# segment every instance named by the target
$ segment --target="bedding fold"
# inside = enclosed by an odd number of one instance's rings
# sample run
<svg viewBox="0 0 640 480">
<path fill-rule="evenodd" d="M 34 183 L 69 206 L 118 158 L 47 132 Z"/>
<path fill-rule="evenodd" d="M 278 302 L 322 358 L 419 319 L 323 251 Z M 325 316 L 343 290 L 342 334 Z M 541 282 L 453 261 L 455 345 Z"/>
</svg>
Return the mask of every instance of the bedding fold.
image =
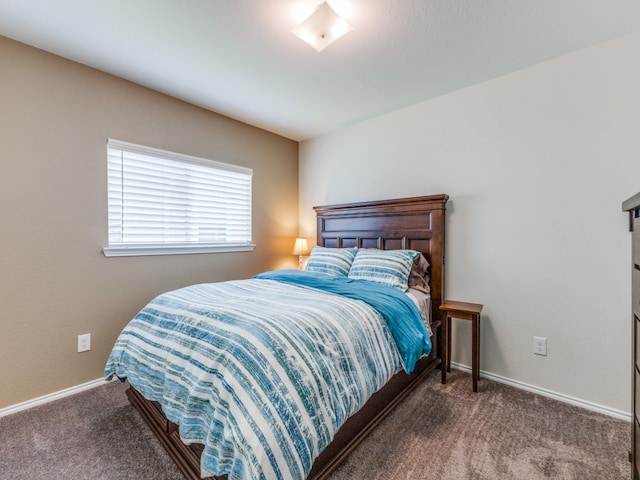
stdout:
<svg viewBox="0 0 640 480">
<path fill-rule="evenodd" d="M 392 334 L 401 356 L 404 368 L 407 373 L 412 373 L 416 363 L 421 357 L 430 353 L 432 347 L 429 335 L 423 322 L 422 316 L 416 305 L 404 294 L 397 289 L 373 282 L 298 270 L 277 270 L 260 273 L 254 278 L 263 279 L 269 279 L 301 285 L 348 297 L 354 299 L 364 301 L 382 314 Z"/>
</svg>

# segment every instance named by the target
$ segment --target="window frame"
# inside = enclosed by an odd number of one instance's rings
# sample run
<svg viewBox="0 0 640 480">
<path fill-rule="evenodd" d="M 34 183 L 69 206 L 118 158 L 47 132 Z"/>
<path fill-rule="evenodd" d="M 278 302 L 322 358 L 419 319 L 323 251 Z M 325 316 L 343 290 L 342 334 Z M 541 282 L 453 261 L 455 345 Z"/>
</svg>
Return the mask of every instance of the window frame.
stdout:
<svg viewBox="0 0 640 480">
<path fill-rule="evenodd" d="M 107 161 L 107 213 L 108 245 L 101 250 L 106 257 L 129 256 L 192 254 L 235 252 L 253 251 L 255 247 L 253 240 L 253 223 L 252 212 L 253 194 L 252 181 L 253 169 L 202 158 L 135 144 L 108 138 L 106 151 Z M 157 242 L 141 243 L 135 242 L 111 243 L 111 201 L 109 183 L 109 149 L 117 149 L 125 152 L 149 156 L 171 161 L 202 166 L 226 172 L 233 172 L 248 175 L 249 179 L 249 241 L 245 243 L 236 243 L 230 242 L 220 243 L 198 242 Z"/>
</svg>

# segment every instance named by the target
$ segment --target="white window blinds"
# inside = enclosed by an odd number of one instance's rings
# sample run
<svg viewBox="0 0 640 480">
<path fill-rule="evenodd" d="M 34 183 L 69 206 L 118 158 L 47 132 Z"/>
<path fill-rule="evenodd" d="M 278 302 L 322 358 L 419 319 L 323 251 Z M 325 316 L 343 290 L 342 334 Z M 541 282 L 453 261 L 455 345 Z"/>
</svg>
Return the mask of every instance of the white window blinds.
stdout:
<svg viewBox="0 0 640 480">
<path fill-rule="evenodd" d="M 107 145 L 108 169 L 108 224 L 109 246 L 104 249 L 105 255 L 130 255 L 192 253 L 252 250 L 251 194 L 252 170 L 246 168 L 131 144 L 109 139 Z"/>
</svg>

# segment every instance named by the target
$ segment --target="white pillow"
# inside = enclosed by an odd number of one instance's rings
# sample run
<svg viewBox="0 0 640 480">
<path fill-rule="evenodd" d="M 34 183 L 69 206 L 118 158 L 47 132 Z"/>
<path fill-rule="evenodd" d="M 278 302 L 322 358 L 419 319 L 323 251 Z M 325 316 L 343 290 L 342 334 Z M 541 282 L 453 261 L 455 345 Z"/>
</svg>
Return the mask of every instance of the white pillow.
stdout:
<svg viewBox="0 0 640 480">
<path fill-rule="evenodd" d="M 413 250 L 390 250 L 368 249 L 358 249 L 356 256 L 352 263 L 348 274 L 348 278 L 370 281 L 391 286 L 405 292 L 408 287 L 408 279 L 414 260 L 420 253 Z"/>
<path fill-rule="evenodd" d="M 347 277 L 353 260 L 356 254 L 356 248 L 330 248 L 318 246 L 313 246 L 311 253 L 305 269 L 307 271 L 322 273 L 330 275 Z"/>
</svg>

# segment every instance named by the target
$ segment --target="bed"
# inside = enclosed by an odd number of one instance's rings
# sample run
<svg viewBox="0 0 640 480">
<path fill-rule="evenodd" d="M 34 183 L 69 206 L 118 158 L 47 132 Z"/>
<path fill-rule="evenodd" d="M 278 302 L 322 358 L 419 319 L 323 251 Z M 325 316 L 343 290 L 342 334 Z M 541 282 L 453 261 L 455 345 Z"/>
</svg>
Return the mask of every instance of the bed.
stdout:
<svg viewBox="0 0 640 480">
<path fill-rule="evenodd" d="M 308 443 L 321 446 L 317 452 L 309 447 L 305 465 L 312 465 L 309 472 L 302 467 L 308 480 L 326 479 L 382 420 L 397 405 L 430 373 L 440 367 L 443 384 L 446 379 L 446 369 L 442 368 L 441 353 L 442 347 L 439 335 L 441 320 L 439 306 L 443 302 L 444 272 L 445 209 L 448 196 L 443 195 L 428 196 L 327 206 L 314 207 L 317 218 L 317 247 L 335 253 L 354 250 L 358 252 L 394 251 L 399 254 L 408 251 L 420 252 L 429 264 L 429 295 L 430 309 L 429 326 L 432 336 L 425 340 L 424 350 L 416 350 L 418 339 L 405 349 L 397 340 L 398 350 L 397 359 L 394 352 L 381 354 L 379 359 L 374 355 L 361 361 L 369 365 L 376 364 L 371 370 L 376 371 L 375 380 L 362 380 L 375 394 L 362 398 L 354 393 L 352 402 L 357 411 L 345 409 L 338 412 L 346 418 L 336 422 L 339 428 L 335 431 L 322 427 L 318 430 L 309 431 L 303 422 L 305 430 L 299 435 Z M 180 437 L 189 437 L 190 426 L 182 419 L 182 429 L 166 417 L 173 418 L 172 399 L 156 398 L 149 394 L 143 395 L 141 391 L 148 391 L 151 381 L 134 374 L 128 380 L 131 385 L 127 391 L 128 398 L 144 419 L 187 479 L 201 479 L 201 457 L 206 458 L 211 466 L 211 448 Z M 324 282 L 323 276 L 305 272 L 266 272 L 263 277 L 249 280 L 243 284 L 255 288 L 258 283 L 275 289 L 275 284 L 293 282 L 292 288 L 298 289 L 293 296 L 303 296 L 319 287 L 317 282 Z M 376 333 L 373 340 L 360 339 L 348 348 L 352 349 L 359 348 L 355 344 L 364 345 L 363 350 L 356 355 L 341 354 L 344 362 L 366 356 L 363 352 L 374 351 L 366 342 L 378 342 L 377 338 L 387 335 L 385 326 L 380 332 Z M 236 430 L 251 431 L 255 426 L 244 423 L 253 417 L 251 413 L 246 412 L 233 418 Z M 271 470 L 265 470 L 265 478 L 292 477 L 291 473 L 276 469 L 277 465 Z M 214 458 L 216 466 L 234 460 L 229 458 L 233 454 L 221 447 L 222 453 Z M 227 445 L 229 430 L 226 426 L 216 433 L 221 445 Z M 263 308 L 265 318 L 269 318 L 266 300 L 257 293 L 255 299 L 256 304 Z M 212 416 L 211 423 L 218 425 L 223 423 L 217 409 L 215 413 L 204 412 L 203 416 Z M 335 329 L 328 320 L 326 330 L 346 328 L 351 323 L 336 320 Z M 324 411 L 321 402 L 313 407 L 311 416 L 314 421 Z M 191 289 L 173 294 L 172 300 L 185 298 L 195 292 Z M 387 295 L 388 291 L 383 289 L 377 297 L 389 302 L 395 295 Z M 353 377 L 362 376 L 359 369 L 357 375 L 352 372 L 363 367 L 349 365 L 346 369 Z M 268 297 L 278 298 L 292 295 L 274 290 Z M 221 404 L 233 403 L 224 393 L 219 395 Z M 269 457 L 271 450 L 257 450 L 256 456 Z M 232 467 L 229 477 L 241 478 L 239 471 Z M 360 315 L 350 304 L 345 311 L 356 316 Z M 351 289 L 355 281 L 344 282 L 350 284 L 338 288 Z M 197 398 L 195 409 L 200 409 L 205 401 L 198 403 L 201 398 Z M 343 377 L 335 385 L 349 385 Z M 306 402 L 313 397 L 306 394 L 300 397 Z M 336 319 L 347 313 L 337 310 Z M 321 347 L 326 342 L 325 337 L 319 337 Z M 292 302 L 291 309 L 293 316 L 297 307 Z M 206 478 L 223 479 L 227 476 L 212 476 Z M 297 365 L 306 362 L 291 358 Z M 173 311 L 175 305 L 171 304 L 165 309 Z M 392 335 L 397 341 L 395 331 L 389 326 Z M 404 367 L 397 370 L 396 360 Z M 415 364 L 410 358 L 421 357 Z M 162 310 L 166 305 L 152 305 Z M 197 431 L 199 426 L 194 423 L 192 430 Z M 225 378 L 225 386 L 233 382 Z M 320 383 L 314 382 L 318 388 L 324 388 Z M 234 388 L 229 388 L 230 393 L 236 394 Z M 237 305 L 232 297 L 228 302 Z M 383 311 L 386 306 L 374 307 Z M 381 360 L 387 356 L 395 360 Z M 284 402 L 278 399 L 278 408 Z M 312 283 L 299 285 L 300 281 Z M 385 317 L 388 321 L 385 325 L 394 324 Z M 430 353 L 421 356 L 420 351 Z M 337 414 L 331 409 L 331 417 Z M 300 275 L 305 276 L 303 280 L 298 279 Z M 220 408 L 220 412 L 226 412 L 225 408 Z M 401 298 L 398 305 L 405 303 Z M 328 297 L 336 292 L 328 292 Z M 109 368 L 104 371 L 109 376 Z M 265 411 L 272 407 L 264 406 Z M 161 395 L 169 396 L 166 391 Z M 160 402 L 164 402 L 164 411 Z M 194 362 L 193 356 L 188 360 Z M 219 289 L 226 286 L 215 286 Z M 305 447 L 298 450 L 306 451 Z M 299 459 L 301 465 L 305 462 Z M 211 374 L 218 375 L 217 371 Z"/>
</svg>

